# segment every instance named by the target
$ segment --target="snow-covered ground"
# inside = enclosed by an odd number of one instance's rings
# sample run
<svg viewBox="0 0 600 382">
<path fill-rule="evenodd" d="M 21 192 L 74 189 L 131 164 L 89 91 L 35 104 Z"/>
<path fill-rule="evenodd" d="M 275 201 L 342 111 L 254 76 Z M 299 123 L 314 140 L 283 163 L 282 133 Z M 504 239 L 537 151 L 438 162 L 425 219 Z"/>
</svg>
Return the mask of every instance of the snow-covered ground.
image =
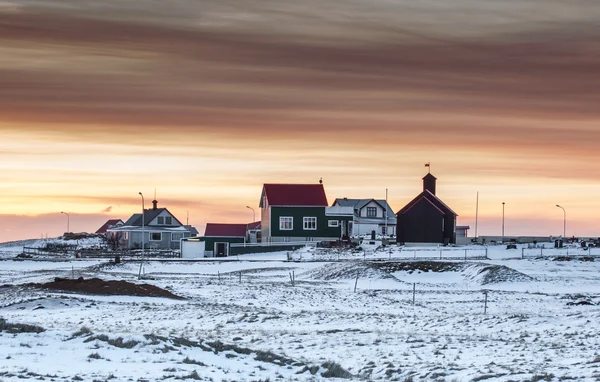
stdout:
<svg viewBox="0 0 600 382">
<path fill-rule="evenodd" d="M 296 262 L 286 262 L 287 253 L 244 255 L 237 261 L 207 261 L 147 262 L 144 266 L 145 281 L 187 298 L 183 300 L 143 297 L 86 295 L 34 289 L 24 283 L 52 281 L 54 277 L 93 277 L 138 282 L 139 263 L 106 264 L 99 261 L 0 261 L 0 316 L 9 323 L 37 325 L 46 330 L 39 333 L 0 333 L 0 381 L 21 381 L 25 379 L 123 381 L 201 380 L 224 381 L 318 381 L 346 377 L 357 380 L 436 381 L 515 381 L 558 380 L 600 381 L 600 293 L 600 261 L 554 261 L 552 257 L 521 259 L 522 251 L 489 246 L 486 260 L 464 260 L 464 250 L 454 258 L 442 254 L 442 260 L 411 254 L 414 259 L 400 260 L 409 250 L 392 247 L 371 251 L 322 252 L 311 247 L 289 254 Z M 387 257 L 397 261 L 363 261 Z M 484 315 L 484 291 L 487 291 L 487 311 Z"/>
</svg>

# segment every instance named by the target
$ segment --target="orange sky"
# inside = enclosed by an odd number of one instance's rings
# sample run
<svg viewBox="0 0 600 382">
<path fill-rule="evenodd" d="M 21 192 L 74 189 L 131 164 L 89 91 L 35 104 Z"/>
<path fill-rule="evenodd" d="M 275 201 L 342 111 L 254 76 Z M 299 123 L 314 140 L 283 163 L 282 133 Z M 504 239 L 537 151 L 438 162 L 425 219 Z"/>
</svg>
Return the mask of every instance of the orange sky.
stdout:
<svg viewBox="0 0 600 382">
<path fill-rule="evenodd" d="M 425 162 L 432 162 L 432 171 L 438 178 L 438 195 L 459 214 L 459 224 L 475 225 L 475 192 L 480 191 L 480 235 L 500 235 L 502 202 L 506 202 L 506 235 L 562 234 L 562 211 L 554 206 L 561 203 L 567 210 L 569 235 L 600 236 L 598 192 L 600 188 L 600 9 L 595 0 L 524 0 L 516 3 L 498 0 L 458 0 L 453 2 L 292 0 L 274 2 L 202 0 L 89 2 L 76 0 L 30 1 L 0 0 L 0 241 L 59 235 L 67 228 L 63 210 L 71 214 L 71 231 L 94 231 L 109 218 L 127 218 L 141 208 L 138 192 L 143 192 L 149 205 L 156 188 L 160 205 L 202 230 L 206 222 L 246 222 L 253 217 L 246 204 L 257 208 L 262 182 L 317 182 L 322 176 L 330 203 L 337 197 L 383 198 L 388 187 L 390 204 L 397 211 L 420 191 Z"/>
</svg>

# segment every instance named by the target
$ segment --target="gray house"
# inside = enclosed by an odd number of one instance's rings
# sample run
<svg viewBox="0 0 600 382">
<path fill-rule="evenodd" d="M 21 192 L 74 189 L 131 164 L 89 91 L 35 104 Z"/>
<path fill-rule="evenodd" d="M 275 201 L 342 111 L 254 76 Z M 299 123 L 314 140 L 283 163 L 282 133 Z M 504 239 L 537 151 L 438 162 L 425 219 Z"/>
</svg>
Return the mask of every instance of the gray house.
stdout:
<svg viewBox="0 0 600 382">
<path fill-rule="evenodd" d="M 178 219 L 165 208 L 157 208 L 157 200 L 152 200 L 153 205 L 152 209 L 145 210 L 143 214 L 144 222 L 142 226 L 142 213 L 134 214 L 121 226 L 108 229 L 107 232 L 114 237 L 118 239 L 120 249 L 139 249 L 142 245 L 142 234 L 145 248 L 152 249 L 180 249 L 180 239 L 192 236 L 198 232 L 194 227 L 182 224 Z"/>
</svg>

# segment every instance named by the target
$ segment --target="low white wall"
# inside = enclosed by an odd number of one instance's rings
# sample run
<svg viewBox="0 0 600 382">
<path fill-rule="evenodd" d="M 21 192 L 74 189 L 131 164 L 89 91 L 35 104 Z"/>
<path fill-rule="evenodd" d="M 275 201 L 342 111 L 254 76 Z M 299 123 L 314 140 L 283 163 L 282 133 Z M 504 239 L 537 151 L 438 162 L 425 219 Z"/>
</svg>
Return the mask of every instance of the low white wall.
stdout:
<svg viewBox="0 0 600 382">
<path fill-rule="evenodd" d="M 196 258 L 205 257 L 205 242 L 195 241 L 186 241 L 182 241 L 181 254 L 181 258 Z"/>
</svg>

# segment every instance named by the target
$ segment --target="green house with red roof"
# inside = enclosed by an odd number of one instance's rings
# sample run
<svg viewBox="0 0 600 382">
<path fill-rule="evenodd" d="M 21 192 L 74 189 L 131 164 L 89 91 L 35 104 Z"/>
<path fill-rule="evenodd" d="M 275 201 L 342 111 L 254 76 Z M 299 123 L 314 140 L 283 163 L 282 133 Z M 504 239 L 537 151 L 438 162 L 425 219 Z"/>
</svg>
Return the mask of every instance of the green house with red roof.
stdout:
<svg viewBox="0 0 600 382">
<path fill-rule="evenodd" d="M 261 209 L 261 242 L 266 243 L 320 241 L 335 241 L 348 236 L 349 223 L 353 218 L 354 210 L 350 207 L 335 206 L 329 207 L 323 184 L 320 182 L 316 184 L 264 184 L 259 205 Z"/>
</svg>

